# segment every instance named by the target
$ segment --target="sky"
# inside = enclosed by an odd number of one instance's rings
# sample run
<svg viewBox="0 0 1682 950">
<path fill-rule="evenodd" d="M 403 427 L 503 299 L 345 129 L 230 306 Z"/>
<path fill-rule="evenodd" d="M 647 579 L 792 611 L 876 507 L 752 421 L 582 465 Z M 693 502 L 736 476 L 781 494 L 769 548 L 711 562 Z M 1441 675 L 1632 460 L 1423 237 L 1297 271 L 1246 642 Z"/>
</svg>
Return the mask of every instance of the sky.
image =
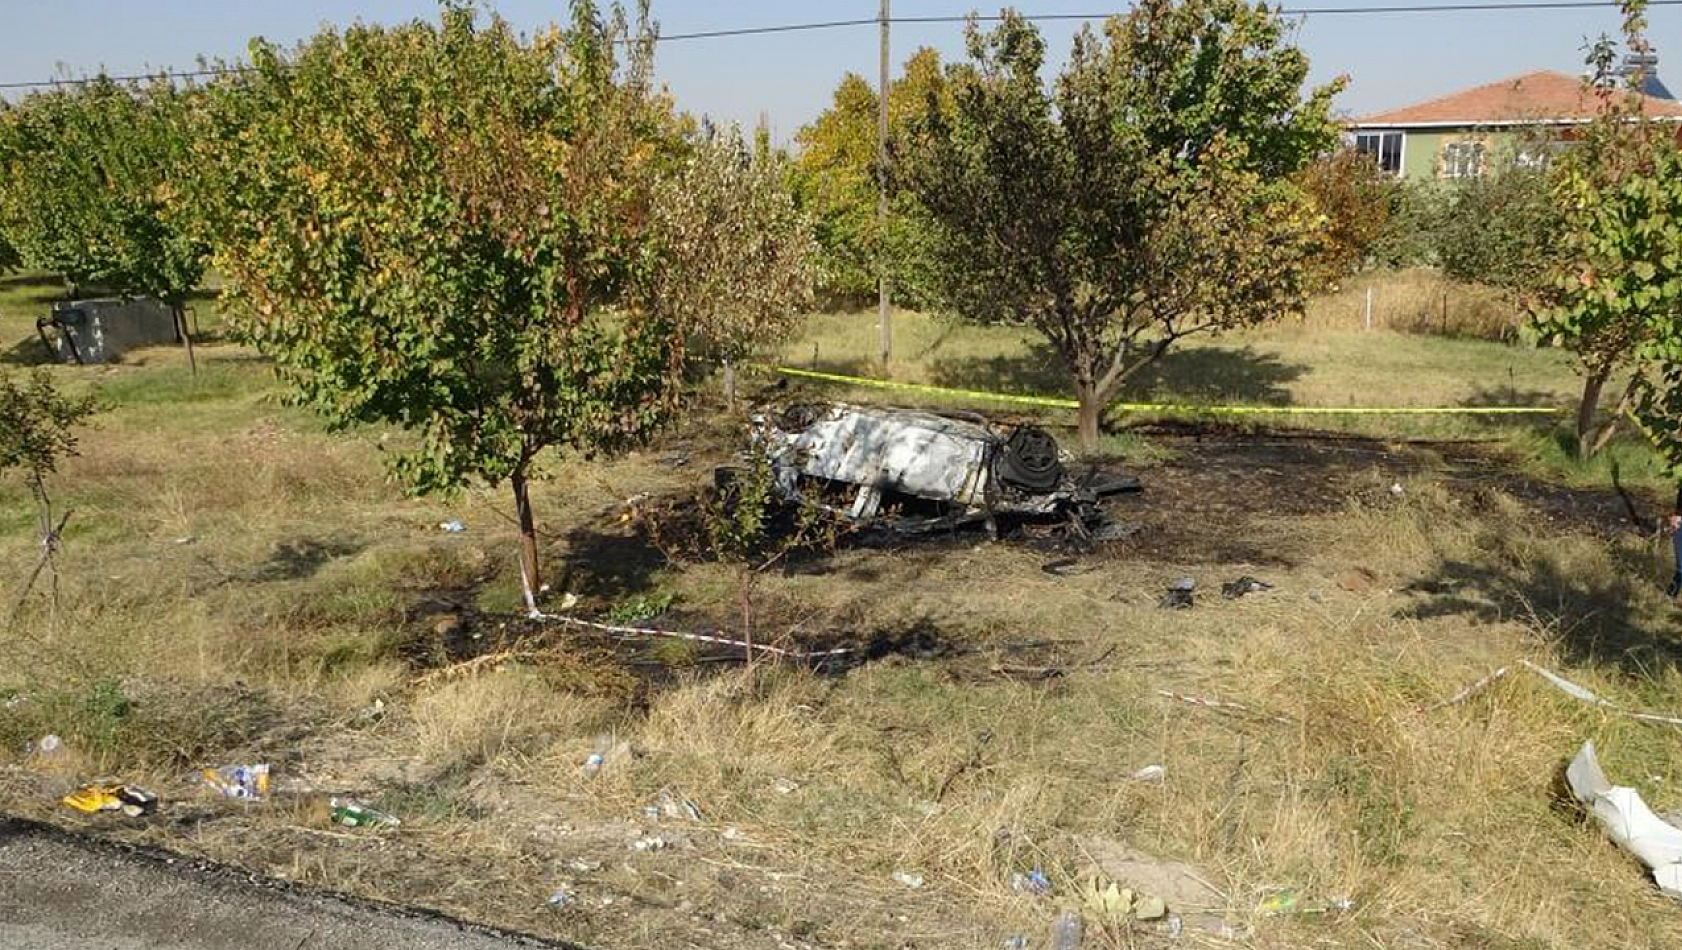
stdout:
<svg viewBox="0 0 1682 950">
<path fill-rule="evenodd" d="M 0 84 L 98 72 L 122 74 L 162 68 L 191 69 L 200 57 L 239 59 L 253 35 L 288 44 L 308 36 L 325 23 L 396 22 L 437 16 L 433 0 L 0 0 Z M 1618 14 L 1610 5 L 1604 10 L 1338 15 L 1310 14 L 1300 24 L 1296 38 L 1310 58 L 1316 83 L 1347 74 L 1351 84 L 1337 102 L 1339 111 L 1352 115 L 1385 109 L 1540 68 L 1580 73 L 1586 39 L 1618 30 Z M 656 57 L 659 75 L 684 109 L 750 127 L 765 115 L 777 141 L 784 142 L 824 108 L 839 78 L 848 70 L 875 78 L 878 39 L 873 25 L 802 33 L 663 42 Z M 663 34 L 876 16 L 878 0 L 651 0 Z M 1660 73 L 1673 89 L 1682 89 L 1682 6 L 1654 9 L 1649 36 L 1660 56 Z M 892 40 L 896 64 L 920 46 L 935 46 L 947 59 L 962 55 L 962 25 L 895 24 Z M 532 29 L 566 16 L 566 0 L 483 0 L 519 28 Z M 1103 13 L 1122 9 L 1124 0 L 1015 0 L 1014 7 L 1028 14 Z M 976 8 L 974 0 L 892 0 L 895 16 L 961 15 Z M 1419 0 L 1287 0 L 1285 7 L 1375 7 Z M 1076 23 L 1048 23 L 1041 26 L 1053 55 L 1067 51 Z"/>
</svg>

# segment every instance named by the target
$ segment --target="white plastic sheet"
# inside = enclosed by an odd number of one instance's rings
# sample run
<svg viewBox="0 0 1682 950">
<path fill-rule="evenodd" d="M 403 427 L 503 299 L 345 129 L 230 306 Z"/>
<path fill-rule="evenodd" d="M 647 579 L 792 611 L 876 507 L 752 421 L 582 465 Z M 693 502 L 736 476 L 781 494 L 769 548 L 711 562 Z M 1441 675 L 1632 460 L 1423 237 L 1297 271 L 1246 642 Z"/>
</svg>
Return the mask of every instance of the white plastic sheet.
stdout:
<svg viewBox="0 0 1682 950">
<path fill-rule="evenodd" d="M 1674 898 L 1682 899 L 1682 830 L 1655 815 L 1633 788 L 1612 785 L 1599 767 L 1591 740 L 1585 744 L 1566 770 L 1567 782 L 1576 798 L 1600 821 L 1613 841 L 1633 854 L 1648 867 L 1661 891 Z"/>
</svg>

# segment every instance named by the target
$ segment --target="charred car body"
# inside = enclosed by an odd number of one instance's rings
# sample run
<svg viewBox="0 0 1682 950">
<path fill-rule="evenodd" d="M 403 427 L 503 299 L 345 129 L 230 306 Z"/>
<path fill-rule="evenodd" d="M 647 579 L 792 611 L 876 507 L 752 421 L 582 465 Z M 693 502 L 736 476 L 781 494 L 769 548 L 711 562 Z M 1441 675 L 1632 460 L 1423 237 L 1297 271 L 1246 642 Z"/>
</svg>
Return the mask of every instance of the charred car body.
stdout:
<svg viewBox="0 0 1682 950">
<path fill-rule="evenodd" d="M 975 413 L 943 413 L 830 403 L 791 406 L 778 413 L 756 415 L 756 442 L 770 464 L 778 493 L 787 501 L 820 505 L 854 522 L 878 524 L 902 531 L 919 531 L 982 521 L 996 534 L 1001 519 L 1063 521 L 1082 531 L 1102 521 L 1101 497 L 1139 489 L 1137 479 L 1089 473 L 1082 477 L 1069 470 L 1069 460 L 1046 431 L 1033 425 L 1001 425 Z"/>
</svg>

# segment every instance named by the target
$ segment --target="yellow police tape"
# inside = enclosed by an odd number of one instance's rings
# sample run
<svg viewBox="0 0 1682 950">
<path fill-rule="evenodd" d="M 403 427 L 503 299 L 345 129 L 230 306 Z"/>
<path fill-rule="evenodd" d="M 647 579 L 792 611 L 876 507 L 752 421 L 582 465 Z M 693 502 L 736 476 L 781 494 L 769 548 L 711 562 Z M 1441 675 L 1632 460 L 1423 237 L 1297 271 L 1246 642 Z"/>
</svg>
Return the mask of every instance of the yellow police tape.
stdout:
<svg viewBox="0 0 1682 950">
<path fill-rule="evenodd" d="M 1454 407 L 1337 407 L 1315 406 L 1220 406 L 1162 403 L 1116 403 L 1109 406 L 1110 411 L 1139 412 L 1168 412 L 1231 415 L 1271 414 L 1324 415 L 1551 415 L 1560 412 L 1558 408 L 1525 406 Z M 879 389 L 908 391 L 1059 409 L 1078 409 L 1076 400 L 1042 396 L 1007 394 L 898 382 L 787 367 L 749 364 L 746 368 L 793 377 Z"/>
</svg>

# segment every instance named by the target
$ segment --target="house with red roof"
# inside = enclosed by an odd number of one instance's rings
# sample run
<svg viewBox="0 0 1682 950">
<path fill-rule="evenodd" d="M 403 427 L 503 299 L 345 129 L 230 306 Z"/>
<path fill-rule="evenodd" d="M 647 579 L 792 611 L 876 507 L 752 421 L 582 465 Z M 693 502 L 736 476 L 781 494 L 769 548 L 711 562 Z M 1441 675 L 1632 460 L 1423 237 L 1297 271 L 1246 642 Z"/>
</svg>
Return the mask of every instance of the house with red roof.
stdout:
<svg viewBox="0 0 1682 950">
<path fill-rule="evenodd" d="M 1601 100 L 1580 78 L 1556 71 L 1537 71 L 1360 118 L 1349 124 L 1355 149 L 1372 156 L 1383 169 L 1406 180 L 1479 177 L 1503 160 L 1526 164 L 1544 163 L 1549 149 L 1572 137 L 1573 130 L 1592 120 L 1601 107 Z M 1629 67 L 1644 71 L 1638 105 L 1647 116 L 1682 122 L 1682 107 L 1657 78 L 1654 61 Z"/>
</svg>

